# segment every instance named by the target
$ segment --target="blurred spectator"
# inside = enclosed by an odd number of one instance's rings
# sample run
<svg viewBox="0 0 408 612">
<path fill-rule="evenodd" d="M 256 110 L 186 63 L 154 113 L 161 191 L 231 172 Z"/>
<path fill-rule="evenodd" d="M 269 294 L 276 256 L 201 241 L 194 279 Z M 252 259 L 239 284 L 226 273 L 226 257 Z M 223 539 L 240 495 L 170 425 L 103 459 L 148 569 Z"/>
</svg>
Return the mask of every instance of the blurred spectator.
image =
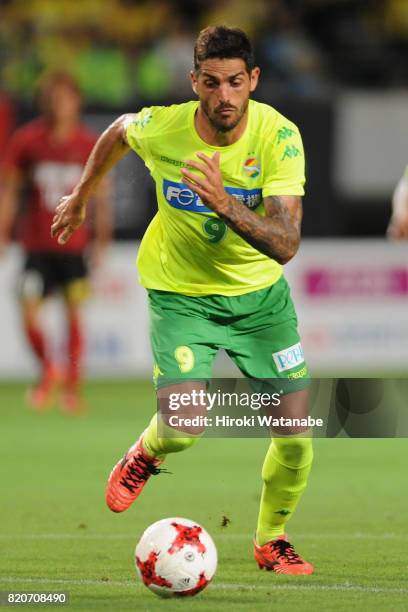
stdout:
<svg viewBox="0 0 408 612">
<path fill-rule="evenodd" d="M 180 17 L 175 17 L 172 22 L 171 27 L 166 35 L 158 39 L 156 44 L 144 58 L 138 64 L 138 82 L 140 95 L 144 98 L 152 97 L 159 98 L 176 94 L 177 98 L 191 95 L 191 88 L 189 74 L 192 68 L 192 59 L 191 50 L 194 46 L 195 39 L 186 22 Z"/>
<path fill-rule="evenodd" d="M 0 68 L 4 67 L 6 87 L 24 100 L 31 100 L 34 83 L 42 70 L 68 66 L 80 81 L 87 103 L 108 108 L 123 107 L 132 99 L 149 97 L 161 99 L 167 95 L 187 95 L 187 90 L 180 76 L 189 65 L 188 45 L 198 30 L 210 23 L 225 23 L 238 26 L 249 32 L 259 53 L 264 74 L 281 93 L 292 95 L 320 95 L 337 83 L 378 87 L 408 84 L 408 64 L 406 60 L 408 45 L 408 0 L 216 0 L 103 0 L 87 0 L 82 2 L 69 0 L 3 0 L 0 4 Z"/>
<path fill-rule="evenodd" d="M 408 3 L 404 0 L 387 0 L 385 7 L 385 23 L 386 31 L 390 33 L 393 38 L 403 40 L 407 45 L 408 39 Z"/>
<path fill-rule="evenodd" d="M 50 229 L 55 209 L 61 198 L 69 193 L 77 182 L 96 139 L 80 121 L 80 94 L 76 82 L 64 72 L 47 76 L 41 86 L 41 104 L 43 115 L 20 128 L 12 138 L 3 163 L 3 186 L 0 199 L 0 253 L 4 251 L 10 239 L 12 228 L 17 212 L 19 194 L 24 192 L 24 209 L 18 235 L 25 252 L 25 260 L 20 292 L 24 328 L 28 342 L 39 363 L 41 371 L 39 383 L 29 392 L 29 402 L 35 409 L 44 409 L 52 404 L 57 387 L 63 382 L 63 407 L 70 412 L 80 411 L 82 404 L 80 395 L 81 363 L 83 344 L 80 312 L 82 303 L 87 294 L 87 269 L 84 255 L 90 239 L 89 227 L 83 227 L 69 244 L 62 247 L 51 239 Z M 42 301 L 57 289 L 63 296 L 68 331 L 67 358 L 62 377 L 60 365 L 54 363 L 40 321 Z M 109 188 L 106 183 L 98 192 L 95 216 L 95 254 L 104 250 L 111 233 L 111 218 Z"/>
<path fill-rule="evenodd" d="M 389 69 L 390 63 L 390 49 L 387 45 L 384 26 L 383 10 L 385 0 L 311 0 L 302 11 L 304 26 L 326 55 L 329 73 L 333 79 L 339 83 L 361 86 L 383 87 L 390 84 L 392 80 Z"/>
<path fill-rule="evenodd" d="M 388 0 L 386 4 L 384 18 L 385 28 L 393 54 L 392 61 L 392 69 L 394 76 L 394 82 L 397 84 L 408 84 L 408 64 L 407 60 L 408 54 L 408 2 L 405 0 Z"/>
<path fill-rule="evenodd" d="M 264 24 L 268 14 L 269 6 L 272 4 L 264 0 L 210 0 L 203 5 L 203 10 L 200 16 L 199 23 L 199 29 L 206 27 L 210 24 L 228 23 L 242 29 L 247 33 L 250 38 L 254 39 L 254 43 L 257 42 L 256 38 L 258 34 L 260 26 Z"/>
<path fill-rule="evenodd" d="M 261 63 L 267 67 L 265 71 L 270 78 L 274 80 L 274 91 L 278 93 L 288 93 L 300 96 L 321 94 L 325 90 L 324 79 L 323 61 L 319 50 L 301 26 L 300 11 L 291 9 L 283 2 L 279 1 L 270 5 L 269 17 L 267 21 L 268 27 L 264 28 L 261 45 L 262 57 Z"/>
</svg>

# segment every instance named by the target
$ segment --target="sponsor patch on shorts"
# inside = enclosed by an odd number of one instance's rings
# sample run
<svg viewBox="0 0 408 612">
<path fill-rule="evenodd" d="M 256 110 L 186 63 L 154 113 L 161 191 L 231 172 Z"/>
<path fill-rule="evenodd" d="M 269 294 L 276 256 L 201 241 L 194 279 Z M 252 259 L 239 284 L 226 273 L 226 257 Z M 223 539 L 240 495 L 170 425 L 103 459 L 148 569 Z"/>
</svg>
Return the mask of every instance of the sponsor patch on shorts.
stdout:
<svg viewBox="0 0 408 612">
<path fill-rule="evenodd" d="M 306 377 L 308 373 L 307 367 L 305 365 L 304 367 L 297 371 L 298 372 L 289 373 L 288 375 L 288 379 L 291 380 L 297 380 L 297 379 Z"/>
<path fill-rule="evenodd" d="M 296 367 L 304 362 L 304 355 L 302 347 L 300 341 L 298 343 L 287 348 L 281 351 L 273 353 L 272 356 L 279 372 L 282 372 Z"/>
</svg>

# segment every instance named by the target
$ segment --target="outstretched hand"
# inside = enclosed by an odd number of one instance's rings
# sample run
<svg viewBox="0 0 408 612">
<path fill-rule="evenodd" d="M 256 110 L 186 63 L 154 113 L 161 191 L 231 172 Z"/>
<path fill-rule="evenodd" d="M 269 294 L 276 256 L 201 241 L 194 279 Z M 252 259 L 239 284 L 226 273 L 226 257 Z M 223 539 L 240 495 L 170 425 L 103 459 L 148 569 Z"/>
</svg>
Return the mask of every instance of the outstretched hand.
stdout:
<svg viewBox="0 0 408 612">
<path fill-rule="evenodd" d="M 387 236 L 394 240 L 399 240 L 408 239 L 408 211 L 403 215 L 401 215 L 397 218 L 393 217 L 390 222 L 387 231 Z"/>
<path fill-rule="evenodd" d="M 185 184 L 200 197 L 203 203 L 216 212 L 219 211 L 229 198 L 229 197 L 223 186 L 223 181 L 220 169 L 220 153 L 216 152 L 211 158 L 200 152 L 196 156 L 205 163 L 199 163 L 193 160 L 186 160 L 187 166 L 193 168 L 205 176 L 200 176 L 186 168 L 181 169 L 184 184 Z"/>
<path fill-rule="evenodd" d="M 85 219 L 86 215 L 86 204 L 76 196 L 72 194 L 70 196 L 66 196 L 61 199 L 59 204 L 56 209 L 51 228 L 51 236 L 57 238 L 58 243 L 62 245 L 66 244 L 76 230 L 81 226 Z"/>
</svg>

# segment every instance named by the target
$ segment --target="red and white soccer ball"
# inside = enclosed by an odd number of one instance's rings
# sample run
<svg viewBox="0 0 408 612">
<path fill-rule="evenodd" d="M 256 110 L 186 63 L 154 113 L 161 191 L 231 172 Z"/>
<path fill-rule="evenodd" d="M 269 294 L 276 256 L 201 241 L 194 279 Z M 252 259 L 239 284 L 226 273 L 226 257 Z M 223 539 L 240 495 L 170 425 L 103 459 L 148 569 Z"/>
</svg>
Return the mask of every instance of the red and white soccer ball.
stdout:
<svg viewBox="0 0 408 612">
<path fill-rule="evenodd" d="M 211 537 L 204 528 L 197 523 L 185 518 L 167 518 L 154 523 L 146 529 L 136 547 L 135 556 L 136 568 L 144 584 L 155 593 L 163 597 L 182 596 L 192 596 L 203 590 L 214 576 L 217 565 L 217 550 Z"/>
</svg>

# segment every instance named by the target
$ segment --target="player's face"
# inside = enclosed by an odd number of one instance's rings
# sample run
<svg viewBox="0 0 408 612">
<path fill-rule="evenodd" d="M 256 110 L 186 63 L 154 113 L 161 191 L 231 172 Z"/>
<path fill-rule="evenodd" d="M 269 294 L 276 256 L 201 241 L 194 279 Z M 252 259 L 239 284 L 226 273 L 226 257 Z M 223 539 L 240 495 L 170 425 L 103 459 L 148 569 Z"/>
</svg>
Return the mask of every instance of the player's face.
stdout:
<svg viewBox="0 0 408 612">
<path fill-rule="evenodd" d="M 193 89 L 198 96 L 202 110 L 213 128 L 220 132 L 228 132 L 238 125 L 247 110 L 250 93 L 256 89 L 260 70 L 255 67 L 249 75 L 243 59 L 218 59 L 214 58 L 201 62 L 199 71 L 191 73 L 192 85 Z"/>
<path fill-rule="evenodd" d="M 57 84 L 49 88 L 43 95 L 43 107 L 46 114 L 56 121 L 74 120 L 79 114 L 81 101 L 79 95 L 70 86 L 63 84 Z"/>
</svg>

